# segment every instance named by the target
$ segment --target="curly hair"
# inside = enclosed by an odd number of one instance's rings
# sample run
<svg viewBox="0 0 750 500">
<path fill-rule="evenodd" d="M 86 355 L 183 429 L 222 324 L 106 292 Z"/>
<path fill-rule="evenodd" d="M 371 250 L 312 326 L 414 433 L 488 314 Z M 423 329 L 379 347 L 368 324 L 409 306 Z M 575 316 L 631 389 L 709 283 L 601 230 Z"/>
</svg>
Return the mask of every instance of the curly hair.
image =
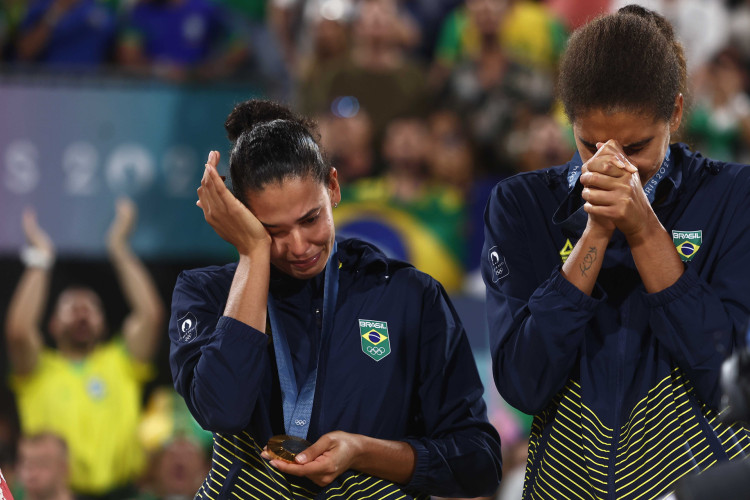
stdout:
<svg viewBox="0 0 750 500">
<path fill-rule="evenodd" d="M 615 13 L 597 18 L 575 31 L 569 40 L 566 51 L 562 58 L 558 80 L 558 95 L 571 122 L 575 122 L 576 118 L 594 109 L 600 109 L 608 112 L 624 110 L 649 115 L 660 120 L 669 120 L 673 113 L 675 100 L 678 95 L 685 92 L 687 75 L 684 51 L 668 21 L 661 15 L 637 5 L 628 5 Z"/>
</svg>

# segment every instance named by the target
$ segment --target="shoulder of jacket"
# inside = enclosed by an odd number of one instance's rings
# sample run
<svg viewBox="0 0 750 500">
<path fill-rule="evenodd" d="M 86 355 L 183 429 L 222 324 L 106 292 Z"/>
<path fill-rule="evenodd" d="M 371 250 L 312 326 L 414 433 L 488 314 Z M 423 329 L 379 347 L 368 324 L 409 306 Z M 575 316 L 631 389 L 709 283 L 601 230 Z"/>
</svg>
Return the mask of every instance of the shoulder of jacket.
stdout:
<svg viewBox="0 0 750 500">
<path fill-rule="evenodd" d="M 559 186 L 566 188 L 566 181 L 569 164 L 565 164 L 538 170 L 518 173 L 499 181 L 494 189 L 495 192 L 502 190 L 534 189 L 545 186 L 551 190 Z"/>
</svg>

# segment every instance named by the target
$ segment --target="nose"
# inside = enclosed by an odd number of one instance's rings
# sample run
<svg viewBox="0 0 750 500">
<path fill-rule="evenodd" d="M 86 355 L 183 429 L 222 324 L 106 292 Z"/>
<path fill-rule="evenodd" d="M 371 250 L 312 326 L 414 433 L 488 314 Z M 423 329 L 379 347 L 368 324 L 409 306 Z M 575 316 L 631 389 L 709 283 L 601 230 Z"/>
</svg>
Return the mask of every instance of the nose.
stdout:
<svg viewBox="0 0 750 500">
<path fill-rule="evenodd" d="M 309 244 L 307 240 L 299 229 L 294 229 L 296 230 L 291 231 L 289 236 L 288 246 L 289 252 L 295 257 L 301 258 L 305 256 Z"/>
</svg>

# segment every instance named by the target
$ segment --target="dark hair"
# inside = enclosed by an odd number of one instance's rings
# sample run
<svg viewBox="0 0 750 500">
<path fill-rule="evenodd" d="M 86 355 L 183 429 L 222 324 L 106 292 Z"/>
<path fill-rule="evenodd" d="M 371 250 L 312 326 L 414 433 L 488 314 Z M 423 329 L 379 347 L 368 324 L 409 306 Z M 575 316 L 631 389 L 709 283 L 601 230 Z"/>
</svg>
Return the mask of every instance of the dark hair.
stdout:
<svg viewBox="0 0 750 500">
<path fill-rule="evenodd" d="M 229 165 L 233 194 L 247 206 L 247 192 L 262 190 L 268 183 L 280 183 L 289 178 L 300 178 L 309 177 L 326 185 L 330 179 L 330 167 L 323 157 L 316 139 L 314 122 L 298 116 L 282 105 L 269 101 L 253 99 L 237 104 L 229 115 L 225 123 L 228 137 L 233 144 L 230 156 Z"/>
<path fill-rule="evenodd" d="M 568 46 L 562 58 L 558 80 L 558 93 L 570 121 L 574 123 L 577 117 L 595 109 L 601 109 L 608 112 L 626 110 L 650 115 L 658 119 L 669 120 L 673 114 L 675 98 L 686 89 L 686 63 L 682 46 L 676 39 L 671 25 L 663 16 L 637 5 L 628 5 L 615 13 L 597 18 L 575 31 L 569 39 Z"/>
</svg>

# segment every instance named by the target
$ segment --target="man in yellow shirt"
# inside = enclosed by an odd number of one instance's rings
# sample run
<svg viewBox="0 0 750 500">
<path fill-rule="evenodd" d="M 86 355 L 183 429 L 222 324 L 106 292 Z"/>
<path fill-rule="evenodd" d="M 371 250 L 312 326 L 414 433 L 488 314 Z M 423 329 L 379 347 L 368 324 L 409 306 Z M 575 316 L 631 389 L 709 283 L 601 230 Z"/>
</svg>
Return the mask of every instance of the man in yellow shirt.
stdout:
<svg viewBox="0 0 750 500">
<path fill-rule="evenodd" d="M 137 439 L 137 427 L 141 411 L 142 387 L 151 375 L 150 362 L 155 352 L 164 314 L 164 306 L 153 282 L 146 269 L 131 250 L 128 241 L 136 216 L 135 205 L 129 200 L 119 200 L 108 237 L 108 253 L 131 311 L 122 325 L 122 335 L 105 341 L 106 322 L 100 298 L 93 290 L 79 286 L 68 287 L 59 295 L 48 329 L 58 349 L 46 348 L 40 326 L 49 290 L 55 248 L 31 211 L 24 213 L 23 224 L 30 248 L 21 253 L 26 269 L 13 295 L 6 320 L 6 336 L 12 373 L 12 386 L 16 394 L 23 434 L 52 432 L 61 436 L 70 447 L 71 486 L 76 494 L 95 497 L 119 498 L 118 492 L 127 497 L 127 488 L 141 471 L 144 458 Z"/>
</svg>

